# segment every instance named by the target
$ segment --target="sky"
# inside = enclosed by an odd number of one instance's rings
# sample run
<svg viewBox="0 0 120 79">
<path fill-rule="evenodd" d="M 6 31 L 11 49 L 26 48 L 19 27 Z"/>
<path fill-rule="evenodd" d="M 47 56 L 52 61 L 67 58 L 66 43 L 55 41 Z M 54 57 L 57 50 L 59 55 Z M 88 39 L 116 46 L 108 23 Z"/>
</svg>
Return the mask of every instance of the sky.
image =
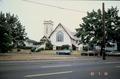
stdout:
<svg viewBox="0 0 120 79">
<path fill-rule="evenodd" d="M 94 9 L 94 10 L 101 9 L 102 9 L 102 2 L 106 3 L 105 4 L 105 10 L 106 10 L 112 6 L 115 7 L 117 6 L 118 10 L 120 10 L 120 1 L 99 1 L 79 0 L 0 0 L 0 11 L 2 11 L 4 13 L 8 12 L 12 14 L 14 14 L 18 16 L 21 23 L 25 26 L 25 30 L 27 34 L 27 36 L 31 39 L 38 41 L 43 37 L 44 33 L 44 26 L 43 22 L 48 20 L 52 20 L 54 23 L 53 28 L 54 28 L 60 23 L 64 26 L 68 28 L 70 30 L 74 32 L 76 28 L 79 28 L 79 24 L 83 23 L 82 22 L 82 18 L 86 16 L 86 13 L 87 11 L 90 12 Z M 119 14 L 120 16 L 120 11 Z"/>
</svg>

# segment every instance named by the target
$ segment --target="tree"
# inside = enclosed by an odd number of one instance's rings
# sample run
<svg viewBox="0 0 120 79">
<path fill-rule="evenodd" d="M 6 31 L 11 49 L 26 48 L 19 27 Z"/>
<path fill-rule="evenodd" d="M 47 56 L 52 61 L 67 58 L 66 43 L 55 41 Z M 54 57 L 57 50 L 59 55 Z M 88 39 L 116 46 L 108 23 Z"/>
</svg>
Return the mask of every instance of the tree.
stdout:
<svg viewBox="0 0 120 79">
<path fill-rule="evenodd" d="M 80 28 L 76 29 L 77 33 L 76 36 L 81 38 L 81 41 L 82 43 L 95 44 L 101 45 L 102 37 L 103 37 L 102 34 L 103 36 L 102 29 L 102 14 L 100 9 L 97 10 L 97 11 L 87 12 L 87 16 L 86 16 L 82 18 L 83 22 L 84 23 L 80 24 Z M 105 14 L 105 18 L 106 34 L 106 42 L 112 41 L 113 42 L 119 42 L 120 38 L 120 33 L 119 35 L 120 31 L 120 16 L 119 18 L 118 14 L 119 10 L 118 12 L 117 7 L 115 8 L 112 7 L 106 11 Z"/>
<path fill-rule="evenodd" d="M 107 28 L 106 30 L 107 32 L 107 36 L 106 41 L 108 41 L 117 42 L 117 46 L 119 51 L 120 51 L 120 17 L 118 15 L 119 9 L 118 11 L 116 6 L 116 8 L 111 7 L 113 8 L 109 9 L 108 10 L 106 14 L 106 18 L 105 16 L 106 20 L 105 18 L 106 24 L 105 24 Z"/>
<path fill-rule="evenodd" d="M 26 36 L 24 25 L 23 27 L 22 25 L 18 19 L 18 17 L 13 14 L 12 15 L 9 13 L 4 13 L 0 12 L 0 38 L 1 36 L 0 43 L 0 52 L 7 52 L 8 51 L 10 47 L 19 47 L 17 46 L 23 45 L 23 41 L 25 40 Z"/>
<path fill-rule="evenodd" d="M 81 38 L 82 43 L 86 43 L 84 44 L 89 43 L 100 43 L 101 41 L 102 34 L 101 30 L 102 26 L 102 19 L 101 14 L 102 16 L 101 11 L 100 9 L 96 12 L 93 10 L 91 13 L 87 12 L 87 16 L 82 18 L 83 22 L 84 23 L 80 24 L 80 28 L 76 29 L 77 33 L 76 36 Z"/>
</svg>

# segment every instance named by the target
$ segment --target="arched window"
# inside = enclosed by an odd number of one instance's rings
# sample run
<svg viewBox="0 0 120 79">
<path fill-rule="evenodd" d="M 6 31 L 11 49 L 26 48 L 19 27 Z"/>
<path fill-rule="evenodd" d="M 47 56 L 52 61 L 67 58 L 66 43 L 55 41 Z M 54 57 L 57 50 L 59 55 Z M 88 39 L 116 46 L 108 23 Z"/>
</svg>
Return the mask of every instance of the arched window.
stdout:
<svg viewBox="0 0 120 79">
<path fill-rule="evenodd" d="M 64 40 L 64 36 L 63 32 L 59 31 L 56 35 L 56 41 L 59 42 L 63 42 Z"/>
</svg>

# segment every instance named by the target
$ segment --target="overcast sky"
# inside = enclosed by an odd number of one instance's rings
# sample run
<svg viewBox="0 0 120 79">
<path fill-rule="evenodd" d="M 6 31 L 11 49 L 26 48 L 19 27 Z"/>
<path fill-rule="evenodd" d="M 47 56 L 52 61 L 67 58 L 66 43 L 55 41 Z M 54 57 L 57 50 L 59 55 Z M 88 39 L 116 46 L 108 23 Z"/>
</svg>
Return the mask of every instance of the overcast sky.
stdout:
<svg viewBox="0 0 120 79">
<path fill-rule="evenodd" d="M 44 27 L 43 22 L 46 20 L 52 20 L 54 23 L 54 28 L 59 24 L 57 23 L 61 23 L 66 27 L 70 29 L 68 30 L 75 31 L 75 28 L 78 28 L 80 23 L 82 23 L 82 17 L 86 16 L 86 12 L 89 11 L 89 12 L 93 10 L 93 9 L 96 10 L 100 8 L 101 10 L 102 6 L 102 3 L 103 1 L 90 1 L 70 0 L 28 0 L 28 1 L 22 0 L 0 0 L 0 11 L 4 12 L 8 12 L 16 14 L 19 18 L 22 24 L 23 25 L 24 25 L 26 29 L 27 35 L 29 38 L 34 40 L 39 41 L 44 34 L 43 29 Z M 117 6 L 120 11 L 120 8 L 120 1 L 104 1 L 105 2 L 105 9 L 110 8 L 111 6 L 115 7 Z M 34 1 L 35 2 L 27 2 L 29 1 Z M 119 16 L 120 14 L 120 12 L 119 11 Z"/>
</svg>

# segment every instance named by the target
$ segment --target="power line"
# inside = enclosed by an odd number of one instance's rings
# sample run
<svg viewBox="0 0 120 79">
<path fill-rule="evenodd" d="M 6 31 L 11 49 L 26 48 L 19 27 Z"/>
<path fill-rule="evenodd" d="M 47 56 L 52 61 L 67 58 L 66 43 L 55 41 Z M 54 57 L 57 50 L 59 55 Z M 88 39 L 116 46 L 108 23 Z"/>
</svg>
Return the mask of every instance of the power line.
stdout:
<svg viewBox="0 0 120 79">
<path fill-rule="evenodd" d="M 22 0 L 30 3 L 32 3 L 45 6 L 52 7 L 60 9 L 68 10 L 71 11 L 83 13 L 87 13 L 88 12 L 78 10 L 76 9 L 64 8 L 64 7 L 52 5 L 43 3 L 30 0 Z"/>
</svg>

